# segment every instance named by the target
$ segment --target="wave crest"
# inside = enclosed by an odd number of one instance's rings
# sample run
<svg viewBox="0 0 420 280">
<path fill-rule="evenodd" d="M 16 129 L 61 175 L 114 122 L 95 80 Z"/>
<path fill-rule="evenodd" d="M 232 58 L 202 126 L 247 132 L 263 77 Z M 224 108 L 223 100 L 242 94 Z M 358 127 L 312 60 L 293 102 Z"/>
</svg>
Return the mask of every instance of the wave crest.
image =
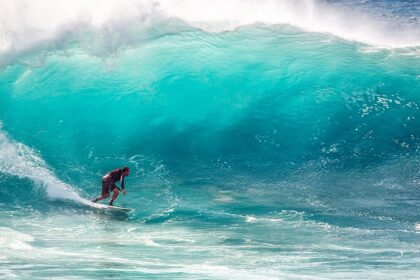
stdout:
<svg viewBox="0 0 420 280">
<path fill-rule="evenodd" d="M 17 57 L 39 50 L 59 49 L 64 45 L 84 38 L 87 46 L 92 47 L 102 44 L 106 41 L 106 50 L 114 51 L 126 43 L 139 42 L 150 33 L 174 32 L 191 27 L 211 32 L 221 32 L 256 23 L 271 25 L 280 24 L 290 24 L 306 31 L 328 33 L 349 40 L 353 40 L 375 46 L 396 48 L 420 46 L 420 30 L 417 23 L 405 26 L 391 20 L 385 20 L 341 6 L 333 6 L 321 1 L 309 0 L 289 1 L 269 0 L 264 2 L 253 0 L 241 1 L 237 0 L 223 1 L 186 0 L 172 1 L 164 0 L 146 1 L 142 0 L 70 1 L 59 0 L 55 1 L 41 0 L 35 2 L 27 0 L 7 0 L 0 3 L 2 14 L 0 21 L 0 64 L 13 63 Z M 87 35 L 79 35 L 88 29 Z"/>
</svg>

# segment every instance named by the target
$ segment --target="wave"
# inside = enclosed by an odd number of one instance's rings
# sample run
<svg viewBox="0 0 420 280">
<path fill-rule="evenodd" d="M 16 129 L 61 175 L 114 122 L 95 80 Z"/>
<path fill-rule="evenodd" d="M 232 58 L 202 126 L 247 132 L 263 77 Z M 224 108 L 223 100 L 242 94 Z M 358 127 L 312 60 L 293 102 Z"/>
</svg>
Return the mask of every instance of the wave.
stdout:
<svg viewBox="0 0 420 280">
<path fill-rule="evenodd" d="M 156 0 L 152 1 L 132 0 L 118 1 L 114 0 L 100 1 L 49 1 L 7 0 L 0 3 L 0 64 L 6 64 L 14 62 L 20 57 L 36 52 L 59 49 L 77 42 L 81 43 L 87 49 L 94 49 L 98 52 L 114 52 L 126 44 L 140 43 L 147 37 L 176 32 L 192 28 L 197 28 L 210 32 L 220 32 L 232 30 L 242 26 L 257 24 L 273 25 L 288 24 L 309 32 L 319 32 L 331 34 L 345 39 L 364 43 L 375 46 L 393 48 L 418 47 L 420 43 L 420 31 L 416 22 L 410 25 L 403 25 L 394 19 L 381 19 L 374 15 L 344 6 L 332 5 L 327 2 L 311 0 L 287 1 L 271 0 L 262 2 L 254 0 L 241 1 L 237 0 L 224 1 L 184 0 L 176 1 Z"/>
<path fill-rule="evenodd" d="M 212 34 L 195 30 L 153 39 L 144 45 L 127 49 L 114 61 L 104 61 L 83 51 L 74 50 L 70 55 L 50 55 L 41 67 L 15 65 L 2 72 L 5 83 L 0 84 L 0 101 L 6 104 L 0 114 L 6 130 L 18 132 L 23 143 L 30 143 L 47 154 L 61 154 L 62 163 L 80 156 L 80 161 L 75 166 L 83 165 L 87 155 L 111 157 L 122 150 L 127 151 L 127 159 L 137 154 L 156 155 L 161 159 L 202 159 L 220 165 L 249 165 L 255 157 L 261 162 L 301 164 L 310 161 L 324 162 L 328 165 L 361 166 L 403 156 L 415 157 L 419 150 L 418 118 L 419 102 L 416 90 L 418 86 L 417 59 L 384 51 L 372 53 L 363 53 L 352 44 L 343 41 L 323 42 L 324 36 L 310 35 L 283 27 L 276 29 L 248 27 L 234 33 Z M 59 135 L 62 142 L 52 141 Z M 115 152 L 108 147 L 118 147 Z"/>
<path fill-rule="evenodd" d="M 5 127 L 0 132 L 0 173 L 29 180 L 46 191 L 48 198 L 88 203 L 79 196 L 79 191 L 97 195 L 100 175 L 112 168 L 129 164 L 138 172 L 135 186 L 158 186 L 168 208 L 177 198 L 169 192 L 177 180 L 197 183 L 227 185 L 227 180 L 251 174 L 257 178 L 288 178 L 298 170 L 297 177 L 310 178 L 304 185 L 314 184 L 314 193 L 338 180 L 332 174 L 368 177 L 383 177 L 398 178 L 404 172 L 392 173 L 403 161 L 414 167 L 420 150 L 419 138 L 418 57 L 404 56 L 401 50 L 378 50 L 374 52 L 359 45 L 324 34 L 305 32 L 289 25 L 268 26 L 263 24 L 223 26 L 215 31 L 217 18 L 208 19 L 205 26 L 186 16 L 165 16 L 164 7 L 173 13 L 170 1 L 150 6 L 146 17 L 137 17 L 145 9 L 128 9 L 132 16 L 122 17 L 118 9 L 112 13 L 104 8 L 115 2 L 109 1 L 88 20 L 77 21 L 78 11 L 71 8 L 76 4 L 86 8 L 81 2 L 67 4 L 75 14 L 68 16 L 57 7 L 56 24 L 47 25 L 51 20 L 46 16 L 45 26 L 35 21 L 23 22 L 17 33 L 32 30 L 28 26 L 44 26 L 21 48 L 3 49 L 3 54 L 31 52 L 36 45 L 46 51 L 46 57 L 35 55 L 33 62 L 40 58 L 41 63 L 10 65 L 0 72 L 0 98 L 0 118 Z M 399 186 L 411 185 L 418 171 L 403 167 L 407 171 Z M 67 19 L 70 23 L 50 37 L 43 37 L 36 42 L 31 40 L 64 24 Z M 214 199 L 215 203 L 234 203 L 235 197 L 221 194 Z M 342 187 L 371 184 L 357 180 Z M 251 6 L 252 1 L 226 3 Z M 384 171 L 370 173 L 363 170 L 380 170 L 381 166 L 388 166 Z M 289 197 L 300 197 L 300 188 L 291 186 L 298 190 Z M 321 2 L 301 1 L 290 6 Z M 150 191 L 150 197 L 154 208 L 154 191 Z M 119 8 L 136 3 L 128 0 Z M 47 53 L 51 49 L 62 48 L 60 52 Z M 147 166 L 147 158 L 158 164 Z M 327 174 L 319 180 L 315 182 L 317 174 Z M 219 32 L 230 28 L 236 28 L 234 32 Z M 386 181 L 377 188 L 390 187 Z M 28 4 L 37 16 L 40 11 Z M 53 42 L 46 49 L 42 42 Z M 257 187 L 266 190 L 267 183 Z M 69 178 L 67 184 L 60 178 Z M 118 52 L 115 60 L 111 54 Z M 123 45 L 131 47 L 120 50 Z"/>
</svg>

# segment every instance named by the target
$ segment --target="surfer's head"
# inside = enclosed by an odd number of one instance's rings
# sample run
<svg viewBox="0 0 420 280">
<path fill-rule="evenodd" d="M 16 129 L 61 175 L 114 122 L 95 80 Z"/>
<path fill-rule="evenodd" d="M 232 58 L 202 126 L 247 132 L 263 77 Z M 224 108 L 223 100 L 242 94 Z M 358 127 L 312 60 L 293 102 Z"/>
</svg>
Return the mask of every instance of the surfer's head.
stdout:
<svg viewBox="0 0 420 280">
<path fill-rule="evenodd" d="M 122 169 L 123 173 L 125 176 L 129 176 L 130 171 L 129 167 L 123 167 Z"/>
</svg>

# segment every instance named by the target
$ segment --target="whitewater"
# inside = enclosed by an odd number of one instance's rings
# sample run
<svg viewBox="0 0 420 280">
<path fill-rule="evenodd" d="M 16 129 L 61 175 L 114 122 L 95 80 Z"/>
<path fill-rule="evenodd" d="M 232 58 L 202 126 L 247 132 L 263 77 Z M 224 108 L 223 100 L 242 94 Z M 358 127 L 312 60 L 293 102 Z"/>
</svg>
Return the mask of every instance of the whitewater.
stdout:
<svg viewBox="0 0 420 280">
<path fill-rule="evenodd" d="M 317 279 L 418 279 L 420 275 L 420 4 L 417 0 L 298 0 L 294 1 L 218 0 L 156 0 L 52 1 L 0 0 L 0 279 Z M 132 172 L 126 180 L 127 195 L 120 195 L 114 205 L 136 209 L 128 214 L 107 212 L 89 202 L 101 193 L 101 178 L 106 172 L 128 165 Z"/>
</svg>

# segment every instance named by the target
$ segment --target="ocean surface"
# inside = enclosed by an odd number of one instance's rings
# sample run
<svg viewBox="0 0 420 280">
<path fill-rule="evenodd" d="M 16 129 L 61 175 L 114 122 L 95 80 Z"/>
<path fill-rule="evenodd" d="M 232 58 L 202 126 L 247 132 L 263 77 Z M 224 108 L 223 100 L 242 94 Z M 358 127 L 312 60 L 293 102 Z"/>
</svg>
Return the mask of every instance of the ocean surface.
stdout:
<svg viewBox="0 0 420 280">
<path fill-rule="evenodd" d="M 420 0 L 395 0 L 259 1 L 255 0 L 99 1 L 50 1 L 0 0 L 0 279 L 420 279 Z M 129 214 L 108 213 L 89 202 L 101 193 L 101 178 L 107 171 L 128 165 L 132 172 L 126 179 L 126 195 L 120 195 L 114 205 L 136 209 Z"/>
</svg>

